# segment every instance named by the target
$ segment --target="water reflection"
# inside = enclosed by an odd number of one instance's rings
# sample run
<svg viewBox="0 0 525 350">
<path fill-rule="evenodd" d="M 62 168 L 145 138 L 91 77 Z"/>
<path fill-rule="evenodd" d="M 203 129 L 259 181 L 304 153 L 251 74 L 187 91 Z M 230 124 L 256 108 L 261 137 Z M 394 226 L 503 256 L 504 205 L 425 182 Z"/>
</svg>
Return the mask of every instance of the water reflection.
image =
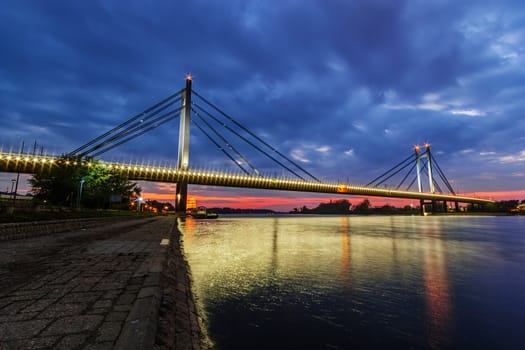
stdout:
<svg viewBox="0 0 525 350">
<path fill-rule="evenodd" d="M 341 218 L 341 277 L 345 288 L 350 289 L 351 287 L 351 242 L 349 222 L 349 217 L 345 216 Z"/>
<path fill-rule="evenodd" d="M 300 217 L 222 218 L 212 221 L 197 221 L 189 219 L 179 225 L 184 235 L 184 247 L 192 271 L 195 292 L 210 326 L 210 334 L 220 349 L 293 348 L 313 349 L 328 348 L 483 348 L 488 344 L 519 344 L 508 332 L 525 323 L 525 315 L 517 311 L 525 308 L 523 299 L 508 293 L 525 294 L 525 283 L 521 278 L 525 271 L 525 240 L 522 235 L 493 235 L 502 224 L 501 219 L 406 217 Z M 511 317 L 516 322 L 509 326 L 497 313 Z M 276 338 L 293 339 L 289 342 L 275 343 Z M 515 227 L 504 221 L 509 232 Z"/>
<path fill-rule="evenodd" d="M 452 318 L 452 308 L 446 262 L 444 240 L 442 236 L 443 230 L 440 226 L 441 221 L 436 221 L 424 226 L 421 230 L 424 236 L 423 250 L 425 295 L 427 306 L 429 333 L 429 343 L 434 348 L 448 348 L 450 345 L 450 334 Z"/>
<path fill-rule="evenodd" d="M 274 218 L 273 221 L 273 226 L 272 247 L 272 251 L 270 264 L 269 269 L 269 275 L 275 278 L 277 270 L 278 262 L 278 231 L 279 225 L 278 218 Z"/>
</svg>

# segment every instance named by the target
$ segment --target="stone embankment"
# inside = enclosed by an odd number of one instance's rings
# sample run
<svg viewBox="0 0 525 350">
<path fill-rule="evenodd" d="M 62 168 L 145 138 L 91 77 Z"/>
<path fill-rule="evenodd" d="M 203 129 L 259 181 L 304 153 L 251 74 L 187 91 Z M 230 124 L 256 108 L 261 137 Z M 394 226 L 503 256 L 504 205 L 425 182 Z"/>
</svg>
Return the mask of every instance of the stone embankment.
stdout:
<svg viewBox="0 0 525 350">
<path fill-rule="evenodd" d="M 0 349 L 204 349 L 208 347 L 201 322 L 196 311 L 187 264 L 182 254 L 181 237 L 174 217 L 158 217 L 146 219 L 85 219 L 40 223 L 0 225 L 0 292 Z"/>
<path fill-rule="evenodd" d="M 76 219 L 60 220 L 38 221 L 30 222 L 10 223 L 0 224 L 0 240 L 8 240 L 21 239 L 66 232 L 76 230 L 80 230 L 112 223 L 128 219 L 129 220 L 137 220 L 132 218 L 111 217 L 109 218 L 88 218 Z"/>
</svg>

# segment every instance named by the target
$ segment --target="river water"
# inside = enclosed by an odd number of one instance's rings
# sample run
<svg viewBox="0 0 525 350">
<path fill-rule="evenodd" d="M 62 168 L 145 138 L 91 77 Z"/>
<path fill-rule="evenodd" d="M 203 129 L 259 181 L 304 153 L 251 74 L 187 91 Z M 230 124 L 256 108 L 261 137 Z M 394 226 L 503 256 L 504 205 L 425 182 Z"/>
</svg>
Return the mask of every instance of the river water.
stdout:
<svg viewBox="0 0 525 350">
<path fill-rule="evenodd" d="M 184 248 L 191 270 L 199 308 L 216 349 L 348 349 L 353 348 L 392 349 L 525 349 L 525 216 L 519 216 L 410 216 L 375 217 L 297 216 L 269 216 L 265 217 L 222 217 L 216 220 L 187 220 L 178 224 L 184 236 Z"/>
</svg>

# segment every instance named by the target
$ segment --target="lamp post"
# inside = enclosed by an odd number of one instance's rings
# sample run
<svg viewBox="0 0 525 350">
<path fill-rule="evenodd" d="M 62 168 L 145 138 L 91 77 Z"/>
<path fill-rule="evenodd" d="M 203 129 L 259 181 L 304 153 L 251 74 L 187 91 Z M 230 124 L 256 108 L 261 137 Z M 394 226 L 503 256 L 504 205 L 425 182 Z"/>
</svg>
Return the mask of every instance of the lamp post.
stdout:
<svg viewBox="0 0 525 350">
<path fill-rule="evenodd" d="M 14 187 L 16 180 L 17 179 L 11 179 L 11 184 L 12 182 L 10 194 L 10 199 L 13 198 L 13 193 Z"/>
<path fill-rule="evenodd" d="M 143 198 L 139 196 L 137 199 L 137 212 L 141 212 L 141 205 L 143 202 Z"/>
<path fill-rule="evenodd" d="M 80 210 L 80 206 L 82 193 L 83 185 L 85 181 L 84 177 L 83 179 L 82 177 L 79 183 L 79 190 L 77 200 L 77 209 Z"/>
</svg>

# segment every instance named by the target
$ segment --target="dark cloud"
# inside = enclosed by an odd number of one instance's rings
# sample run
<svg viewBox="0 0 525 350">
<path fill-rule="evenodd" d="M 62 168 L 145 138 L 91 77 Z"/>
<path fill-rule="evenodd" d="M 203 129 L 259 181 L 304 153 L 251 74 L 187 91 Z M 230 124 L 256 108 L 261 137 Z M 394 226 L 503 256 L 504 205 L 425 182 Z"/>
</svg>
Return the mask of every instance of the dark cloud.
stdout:
<svg viewBox="0 0 525 350">
<path fill-rule="evenodd" d="M 279 149 L 322 178 L 365 182 L 410 154 L 413 143 L 431 142 L 440 156 L 443 167 L 458 176 L 464 190 L 469 190 L 468 179 L 474 168 L 496 177 L 512 173 L 519 175 L 525 161 L 518 155 L 525 149 L 523 115 L 523 48 L 525 44 L 525 12 L 519 1 L 394 1 L 378 0 L 355 2 L 333 0 L 281 1 L 277 7 L 273 2 L 239 0 L 224 2 L 198 0 L 189 2 L 95 1 L 84 2 L 38 1 L 12 1 L 5 3 L 0 18 L 0 98 L 3 133 L 1 145 L 6 149 L 36 141 L 55 153 L 68 152 L 183 87 L 186 72 L 194 75 L 194 89 Z M 103 156 L 108 159 L 158 163 L 175 163 L 178 133 L 177 120 Z M 224 169 L 233 166 L 193 125 L 191 159 L 194 166 Z M 270 173 L 278 172 L 273 164 L 226 131 L 225 135 L 257 166 Z M 516 190 L 525 187 L 523 176 L 512 177 Z M 485 185 L 497 189 L 498 181 L 487 181 Z"/>
</svg>

